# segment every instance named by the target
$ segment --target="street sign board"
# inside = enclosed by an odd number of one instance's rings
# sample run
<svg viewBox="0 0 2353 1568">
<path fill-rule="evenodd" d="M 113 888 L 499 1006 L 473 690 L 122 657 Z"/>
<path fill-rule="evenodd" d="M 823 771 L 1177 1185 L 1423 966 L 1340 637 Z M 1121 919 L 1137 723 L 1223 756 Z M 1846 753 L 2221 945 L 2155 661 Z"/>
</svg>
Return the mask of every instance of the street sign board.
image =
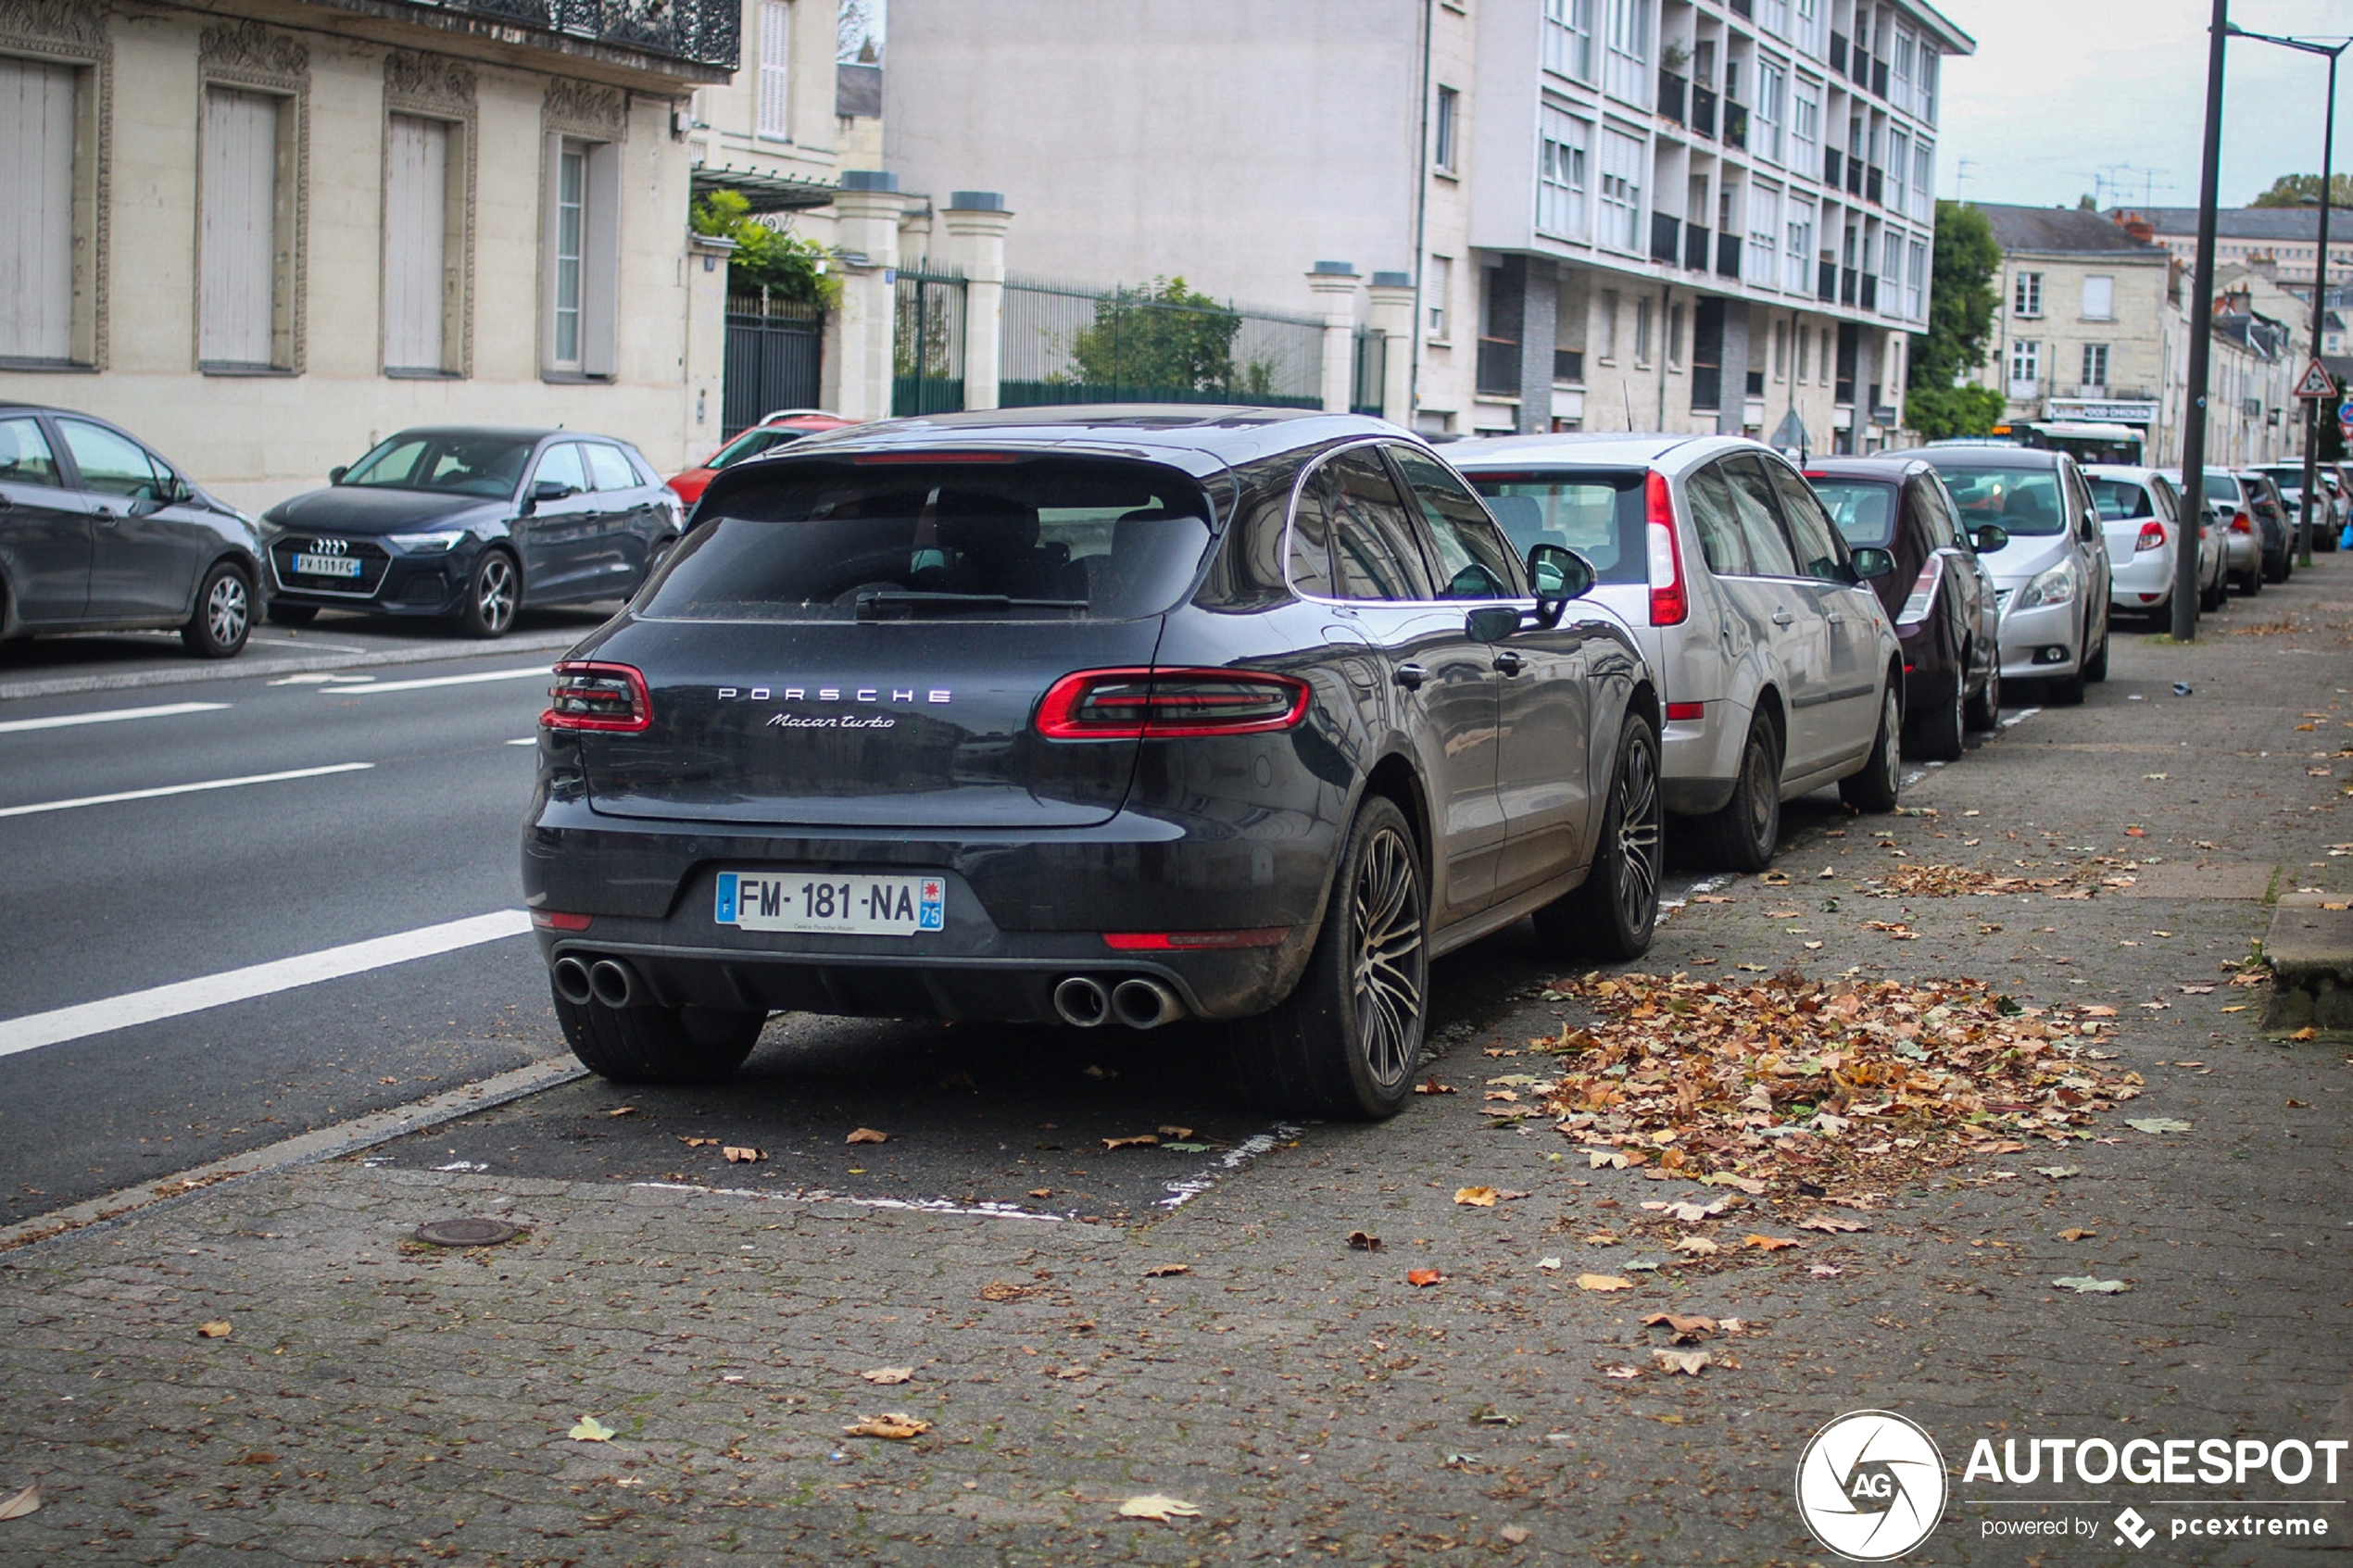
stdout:
<svg viewBox="0 0 2353 1568">
<path fill-rule="evenodd" d="M 2340 402 L 2338 412 L 2338 417 L 2341 423 L 2353 424 L 2353 397 L 2349 397 Z"/>
<path fill-rule="evenodd" d="M 2338 389 L 2319 358 L 2315 358 L 2310 360 L 2293 395 L 2300 398 L 2333 398 L 2338 396 Z"/>
</svg>

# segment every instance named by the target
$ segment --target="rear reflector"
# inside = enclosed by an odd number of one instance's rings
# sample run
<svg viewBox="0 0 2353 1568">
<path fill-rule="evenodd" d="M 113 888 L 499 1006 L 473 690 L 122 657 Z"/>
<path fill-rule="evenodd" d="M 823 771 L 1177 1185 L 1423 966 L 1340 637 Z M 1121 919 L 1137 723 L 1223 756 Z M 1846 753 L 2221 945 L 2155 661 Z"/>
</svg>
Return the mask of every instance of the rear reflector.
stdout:
<svg viewBox="0 0 2353 1568">
<path fill-rule="evenodd" d="M 554 666 L 556 683 L 550 689 L 551 705 L 540 717 L 541 725 L 557 730 L 635 733 L 648 729 L 651 720 L 649 696 L 642 673 L 631 666 L 590 661 L 564 661 Z"/>
<path fill-rule="evenodd" d="M 1667 703 L 1666 709 L 1666 719 L 1669 721 L 1695 721 L 1704 718 L 1705 703 L 1702 702 Z"/>
<path fill-rule="evenodd" d="M 589 928 L 593 918 L 587 914 L 533 909 L 530 914 L 531 923 L 538 929 L 570 932 L 585 931 Z"/>
<path fill-rule="evenodd" d="M 1289 729 L 1304 719 L 1311 694 L 1307 683 L 1286 675 L 1224 669 L 1117 669 L 1074 672 L 1056 681 L 1039 702 L 1036 722 L 1038 733 L 1050 739 L 1074 740 L 1240 734 Z"/>
<path fill-rule="evenodd" d="M 1683 577 L 1671 490 L 1664 475 L 1653 470 L 1645 478 L 1645 511 L 1651 625 L 1659 626 L 1680 624 L 1689 617 L 1689 600 Z"/>
<path fill-rule="evenodd" d="M 1114 951 L 1151 951 L 1262 948 L 1277 946 L 1290 935 L 1292 927 L 1280 927 L 1181 933 L 1103 933 L 1104 944 Z"/>
</svg>

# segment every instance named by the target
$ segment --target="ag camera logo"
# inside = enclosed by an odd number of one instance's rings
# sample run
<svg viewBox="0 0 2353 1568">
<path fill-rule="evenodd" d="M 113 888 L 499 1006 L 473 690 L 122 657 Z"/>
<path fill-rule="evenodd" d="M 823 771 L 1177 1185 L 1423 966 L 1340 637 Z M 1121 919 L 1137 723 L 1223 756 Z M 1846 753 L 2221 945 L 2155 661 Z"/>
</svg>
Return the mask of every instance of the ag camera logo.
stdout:
<svg viewBox="0 0 2353 1568">
<path fill-rule="evenodd" d="M 1798 1462 L 1796 1494 L 1800 1513 L 1812 1534 L 1832 1552 L 1855 1562 L 1886 1562 L 1901 1556 L 1924 1541 L 1935 1529 L 1947 1500 L 1948 1481 L 1941 1453 L 1931 1436 L 1918 1424 L 1894 1412 L 1866 1410 L 1841 1415 L 1814 1434 Z"/>
</svg>

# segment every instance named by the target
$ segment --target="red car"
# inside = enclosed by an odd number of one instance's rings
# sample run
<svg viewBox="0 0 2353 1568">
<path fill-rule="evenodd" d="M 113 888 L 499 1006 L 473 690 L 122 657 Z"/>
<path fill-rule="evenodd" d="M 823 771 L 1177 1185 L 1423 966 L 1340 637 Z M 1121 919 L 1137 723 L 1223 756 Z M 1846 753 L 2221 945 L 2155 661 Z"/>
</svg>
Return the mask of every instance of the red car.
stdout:
<svg viewBox="0 0 2353 1568">
<path fill-rule="evenodd" d="M 742 432 L 704 463 L 671 478 L 666 483 L 691 509 L 717 471 L 740 461 L 794 442 L 812 433 L 844 428 L 855 422 L 834 413 L 812 409 L 786 409 L 769 414 L 761 423 Z"/>
</svg>

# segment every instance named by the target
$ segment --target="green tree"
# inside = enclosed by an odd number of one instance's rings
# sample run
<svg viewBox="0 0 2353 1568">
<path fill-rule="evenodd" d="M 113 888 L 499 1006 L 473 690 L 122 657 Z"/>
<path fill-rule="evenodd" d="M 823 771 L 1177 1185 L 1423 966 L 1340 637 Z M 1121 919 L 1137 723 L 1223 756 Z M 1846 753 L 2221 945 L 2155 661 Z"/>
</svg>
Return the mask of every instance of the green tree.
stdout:
<svg viewBox="0 0 2353 1568">
<path fill-rule="evenodd" d="M 719 189 L 697 200 L 690 211 L 690 226 L 698 234 L 732 240 L 736 247 L 729 261 L 729 292 L 752 292 L 765 286 L 775 298 L 833 308 L 839 305 L 843 291 L 839 278 L 832 273 L 824 248 L 811 239 L 768 226 L 749 215 L 748 199 L 739 192 Z"/>
<path fill-rule="evenodd" d="M 2309 199 L 2317 203 L 2322 188 L 2319 174 L 2286 174 L 2277 178 L 2270 188 L 2255 197 L 2249 205 L 2256 207 L 2288 207 L 2299 206 Z M 2333 207 L 2353 207 L 2353 174 L 2338 172 L 2331 174 L 2330 199 Z"/>
<path fill-rule="evenodd" d="M 1912 336 L 1907 382 L 1907 423 L 1929 440 L 1988 433 L 2003 411 L 2003 398 L 1994 389 L 1961 383 L 1984 363 L 1999 301 L 1994 282 L 2002 257 L 1987 219 L 1977 209 L 1954 201 L 1939 201 L 1937 206 L 1928 332 Z"/>
<path fill-rule="evenodd" d="M 1119 290 L 1096 299 L 1092 324 L 1076 332 L 1070 350 L 1085 383 L 1127 389 L 1155 388 L 1175 392 L 1212 392 L 1228 389 L 1237 382 L 1232 348 L 1241 322 L 1237 312 L 1187 287 L 1182 277 L 1155 279 L 1147 288 Z"/>
<path fill-rule="evenodd" d="M 2095 197 L 2091 194 L 2087 193 L 2080 195 L 2076 210 L 2082 211 L 2095 212 L 2099 209 Z"/>
</svg>

